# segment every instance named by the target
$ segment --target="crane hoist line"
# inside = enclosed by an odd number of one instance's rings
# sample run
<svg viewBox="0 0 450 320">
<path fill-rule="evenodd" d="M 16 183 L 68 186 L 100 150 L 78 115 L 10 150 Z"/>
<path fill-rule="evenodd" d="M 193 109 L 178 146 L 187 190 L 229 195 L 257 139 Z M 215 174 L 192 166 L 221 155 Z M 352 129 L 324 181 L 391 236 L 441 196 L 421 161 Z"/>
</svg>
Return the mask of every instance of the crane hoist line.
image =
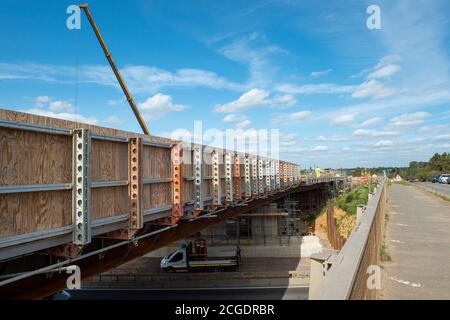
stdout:
<svg viewBox="0 0 450 320">
<path fill-rule="evenodd" d="M 89 9 L 88 4 L 80 4 L 79 8 L 83 10 L 87 17 L 91 26 L 94 31 L 99 42 L 110 65 L 124 93 L 129 104 L 145 135 L 150 136 L 150 132 L 148 128 L 144 119 L 139 111 L 133 98 L 120 72 L 117 67 L 109 50 L 101 34 Z"/>
</svg>

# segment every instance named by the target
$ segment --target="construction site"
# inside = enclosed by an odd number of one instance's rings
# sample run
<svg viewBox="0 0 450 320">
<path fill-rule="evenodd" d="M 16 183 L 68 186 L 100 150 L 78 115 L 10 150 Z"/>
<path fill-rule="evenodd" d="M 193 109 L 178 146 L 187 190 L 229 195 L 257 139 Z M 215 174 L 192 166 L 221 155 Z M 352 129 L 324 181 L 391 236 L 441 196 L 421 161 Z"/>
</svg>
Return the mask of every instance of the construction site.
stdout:
<svg viewBox="0 0 450 320">
<path fill-rule="evenodd" d="M 408 133 L 408 126 L 426 123 L 432 114 L 424 112 L 386 116 L 380 113 L 390 104 L 372 106 L 376 100 L 407 91 L 387 88 L 392 76 L 402 70 L 400 57 L 394 54 L 374 60 L 337 54 L 323 43 L 322 35 L 307 33 L 308 25 L 299 27 L 300 46 L 294 43 L 295 35 L 282 26 L 290 12 L 287 3 L 247 4 L 244 14 L 225 3 L 190 3 L 138 2 L 125 6 L 116 3 L 54 4 L 40 15 L 23 13 L 24 28 L 17 26 L 18 5 L 10 3 L 0 4 L 0 31 L 9 25 L 0 57 L 0 253 L 0 300 L 163 300 L 167 301 L 242 300 L 373 300 L 392 295 L 416 297 L 416 293 L 396 288 L 393 282 L 419 290 L 423 284 L 410 280 L 417 276 L 426 285 L 420 296 L 427 297 L 431 281 L 416 272 L 399 268 L 398 261 L 414 258 L 401 254 L 420 247 L 409 232 L 416 223 L 402 207 L 418 208 L 436 201 L 438 218 L 423 216 L 420 224 L 438 229 L 447 206 L 423 192 L 438 192 L 443 201 L 447 201 L 443 169 L 449 155 L 436 153 L 429 162 L 414 161 L 401 168 L 416 150 L 418 140 L 401 143 L 394 138 Z M 298 4 L 313 19 L 337 24 L 334 14 L 325 14 L 324 7 Z M 255 11 L 273 22 L 272 32 L 260 32 L 251 26 L 267 27 L 254 16 Z M 334 78 L 333 69 L 323 61 L 342 62 L 342 76 Z M 389 180 L 389 175 L 400 172 L 425 179 Z M 273 311 L 273 305 L 248 305 L 255 313 Z M 439 187 L 426 184 L 427 173 L 439 178 Z M 288 50 L 269 42 L 273 31 Z M 441 145 L 423 144 L 428 153 L 439 152 Z M 364 32 L 378 30 L 369 16 Z M 416 130 L 425 136 L 435 127 L 428 125 Z M 377 6 L 369 6 L 366 13 L 376 15 Z M 443 297 L 449 291 L 434 283 Z M 412 277 L 408 280 L 395 276 L 395 272 Z M 182 303 L 180 314 L 191 315 Z M 389 223 L 388 211 L 394 215 L 395 224 Z M 400 151 L 397 159 L 390 158 L 397 147 Z M 384 163 L 397 163 L 397 167 L 383 167 Z M 428 141 L 444 141 L 447 137 L 441 136 Z M 437 275 L 446 272 L 440 267 L 435 267 Z M 349 17 L 362 17 L 356 10 Z M 341 102 L 339 113 L 332 109 Z M 326 60 L 321 55 L 337 55 Z M 348 82 L 338 86 L 338 78 Z M 393 234 L 407 239 L 391 239 Z M 357 105 L 347 102 L 359 98 Z"/>
</svg>

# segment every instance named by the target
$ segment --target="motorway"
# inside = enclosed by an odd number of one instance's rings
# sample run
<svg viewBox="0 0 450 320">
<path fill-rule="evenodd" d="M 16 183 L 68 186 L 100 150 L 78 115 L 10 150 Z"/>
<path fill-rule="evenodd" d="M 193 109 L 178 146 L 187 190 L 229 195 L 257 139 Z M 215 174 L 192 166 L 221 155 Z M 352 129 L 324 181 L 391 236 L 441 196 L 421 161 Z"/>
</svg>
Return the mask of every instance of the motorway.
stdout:
<svg viewBox="0 0 450 320">
<path fill-rule="evenodd" d="M 386 299 L 450 299 L 450 275 L 448 266 L 450 265 L 450 203 L 420 188 L 397 184 L 393 184 L 389 189 L 387 216 L 386 244 L 388 253 L 392 256 L 392 262 L 384 263 L 384 268 L 382 285 L 381 298 Z M 439 185 L 446 188 L 446 185 Z"/>
<path fill-rule="evenodd" d="M 417 184 L 426 188 L 444 195 L 450 197 L 450 185 L 448 184 L 433 183 L 427 182 L 419 182 L 415 184 Z"/>
<path fill-rule="evenodd" d="M 287 287 L 281 286 L 269 286 L 267 287 L 234 287 L 212 288 L 181 288 L 159 289 L 96 289 L 66 290 L 71 296 L 70 300 L 308 300 L 308 286 L 291 286 Z"/>
</svg>

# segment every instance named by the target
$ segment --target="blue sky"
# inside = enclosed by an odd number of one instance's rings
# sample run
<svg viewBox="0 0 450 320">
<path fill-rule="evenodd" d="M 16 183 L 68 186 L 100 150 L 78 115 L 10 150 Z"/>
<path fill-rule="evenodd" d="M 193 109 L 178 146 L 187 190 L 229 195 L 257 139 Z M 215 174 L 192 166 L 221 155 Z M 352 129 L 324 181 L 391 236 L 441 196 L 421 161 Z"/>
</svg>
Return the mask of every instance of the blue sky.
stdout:
<svg viewBox="0 0 450 320">
<path fill-rule="evenodd" d="M 332 1 L 126 1 L 97 1 L 88 2 L 92 13 L 153 134 L 166 136 L 176 129 L 182 128 L 192 131 L 195 119 L 203 121 L 203 129 L 280 129 L 281 158 L 309 166 L 335 167 L 407 165 L 410 160 L 428 160 L 434 152 L 450 152 L 449 12 L 450 4 L 447 0 Z M 66 9 L 73 1 L 47 1 L 44 6 L 40 1 L 0 0 L 0 107 L 139 132 L 139 127 L 110 69 L 91 28 L 83 14 L 81 30 L 67 30 L 66 25 Z M 366 27 L 367 7 L 376 3 L 381 9 L 382 30 L 370 30 Z"/>
</svg>

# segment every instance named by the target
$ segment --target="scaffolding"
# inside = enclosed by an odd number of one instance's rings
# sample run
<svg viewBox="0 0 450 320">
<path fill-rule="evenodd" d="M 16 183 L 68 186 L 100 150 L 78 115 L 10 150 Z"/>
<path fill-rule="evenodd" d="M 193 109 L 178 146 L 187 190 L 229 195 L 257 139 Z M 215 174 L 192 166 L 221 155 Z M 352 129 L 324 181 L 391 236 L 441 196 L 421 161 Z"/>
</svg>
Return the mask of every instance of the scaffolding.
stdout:
<svg viewBox="0 0 450 320">
<path fill-rule="evenodd" d="M 299 201 L 295 201 L 288 199 L 290 198 L 285 198 L 284 205 L 283 203 L 284 209 L 288 212 L 288 216 L 280 217 L 279 224 L 279 236 L 288 236 L 288 242 L 290 242 L 290 238 L 293 236 L 299 237 L 298 228 L 298 222 L 300 221 L 300 217 L 301 211 L 299 205 Z"/>
</svg>

